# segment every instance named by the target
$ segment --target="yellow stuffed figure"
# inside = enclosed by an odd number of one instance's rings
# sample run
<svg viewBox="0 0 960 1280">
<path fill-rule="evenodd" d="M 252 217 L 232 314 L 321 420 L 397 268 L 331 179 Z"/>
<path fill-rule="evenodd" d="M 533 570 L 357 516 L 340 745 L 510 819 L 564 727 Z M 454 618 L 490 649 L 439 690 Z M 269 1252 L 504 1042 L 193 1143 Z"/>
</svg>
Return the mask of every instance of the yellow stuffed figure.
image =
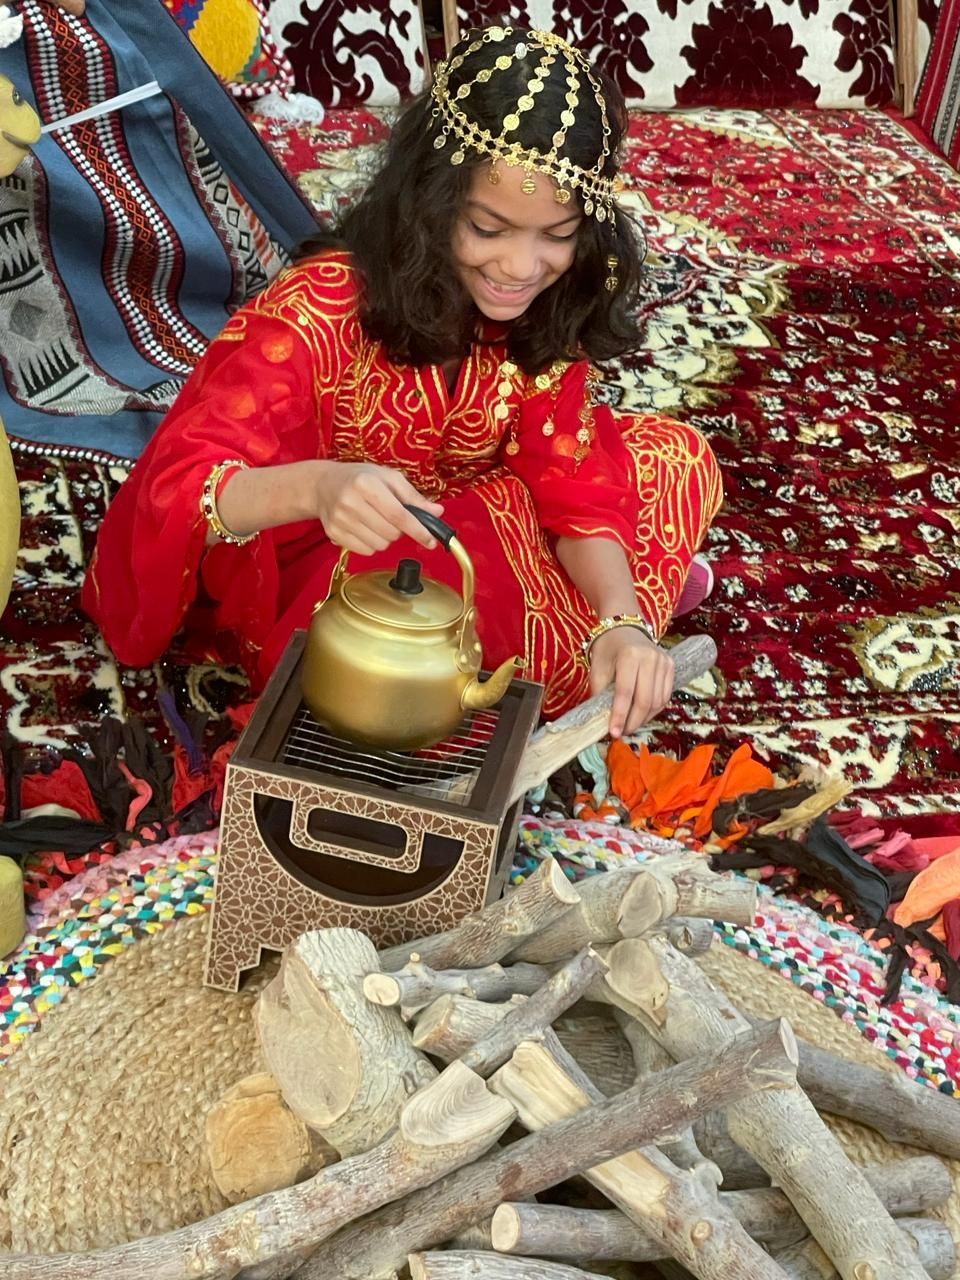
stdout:
<svg viewBox="0 0 960 1280">
<path fill-rule="evenodd" d="M 33 108 L 22 96 L 11 80 L 0 74 L 0 178 L 10 176 L 41 136 L 41 126 L 39 118 Z"/>
<path fill-rule="evenodd" d="M 41 131 L 40 121 L 35 111 L 6 76 L 0 75 L 0 177 L 7 177 L 13 172 L 39 138 Z M 18 488 L 10 449 L 3 426 L 0 421 L 0 614 L 7 605 L 19 543 L 20 523 L 20 510 Z"/>
</svg>

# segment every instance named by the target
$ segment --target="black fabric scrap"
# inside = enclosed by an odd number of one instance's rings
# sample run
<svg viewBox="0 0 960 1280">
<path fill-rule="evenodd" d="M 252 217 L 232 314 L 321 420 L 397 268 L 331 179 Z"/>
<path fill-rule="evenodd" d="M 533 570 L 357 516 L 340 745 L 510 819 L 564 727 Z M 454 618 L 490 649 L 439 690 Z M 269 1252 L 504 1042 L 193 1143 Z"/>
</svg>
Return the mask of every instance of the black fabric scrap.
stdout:
<svg viewBox="0 0 960 1280">
<path fill-rule="evenodd" d="M 804 783 L 782 788 L 766 788 L 740 796 L 717 806 L 713 816 L 713 831 L 720 836 L 728 834 L 733 822 L 748 826 L 751 821 L 761 818 L 769 821 L 777 817 L 786 809 L 795 807 L 815 794 L 816 786 Z"/>
<path fill-rule="evenodd" d="M 863 927 L 874 926 L 883 919 L 890 900 L 890 889 L 886 877 L 849 846 L 843 838 L 820 817 L 808 829 L 803 843 L 779 836 L 747 835 L 731 851 L 713 856 L 711 863 L 718 870 L 758 868 L 769 864 L 794 867 L 801 878 L 819 888 L 828 888 L 840 898 L 845 908 Z"/>
<path fill-rule="evenodd" d="M 53 851 L 62 852 L 69 856 L 86 854 L 111 839 L 114 833 L 111 827 L 80 819 L 67 818 L 60 816 L 37 816 L 0 824 L 0 846 L 5 854 L 17 860 L 34 853 Z"/>
<path fill-rule="evenodd" d="M 917 943 L 930 951 L 940 965 L 945 985 L 944 994 L 951 1003 L 960 1004 L 960 965 L 953 958 L 944 943 L 929 932 L 929 928 L 939 916 L 939 912 L 934 916 L 905 927 L 897 925 L 893 920 L 885 919 L 876 929 L 873 937 L 889 939 L 892 945 L 888 950 L 890 961 L 887 972 L 885 991 L 881 1003 L 885 1005 L 898 998 L 904 970 L 912 963 L 907 949 L 910 944 Z"/>
</svg>

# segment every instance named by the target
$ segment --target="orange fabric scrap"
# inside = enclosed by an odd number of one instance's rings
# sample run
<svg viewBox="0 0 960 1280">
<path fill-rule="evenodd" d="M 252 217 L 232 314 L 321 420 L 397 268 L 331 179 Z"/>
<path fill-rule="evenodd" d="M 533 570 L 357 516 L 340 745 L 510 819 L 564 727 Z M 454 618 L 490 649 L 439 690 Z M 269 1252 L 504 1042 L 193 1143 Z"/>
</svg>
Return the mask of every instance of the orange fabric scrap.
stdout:
<svg viewBox="0 0 960 1280">
<path fill-rule="evenodd" d="M 894 916 L 894 922 L 903 928 L 938 915 L 946 904 L 960 897 L 960 848 L 956 848 L 954 852 L 938 857 L 913 878 L 902 901 L 897 907 Z M 936 926 L 930 930 L 936 936 L 941 936 L 942 930 L 938 931 Z"/>
<path fill-rule="evenodd" d="M 720 775 L 711 774 L 711 767 L 716 748 L 708 744 L 697 746 L 682 760 L 652 753 L 644 744 L 636 754 L 620 739 L 611 742 L 607 757 L 612 790 L 629 810 L 631 826 L 652 830 L 671 837 L 680 827 L 692 826 L 693 834 L 701 838 L 711 833 L 714 811 L 719 804 L 758 790 L 773 787 L 772 771 L 754 758 L 749 744 L 743 744 L 734 752 Z M 735 826 L 724 842 L 730 843 L 746 830 Z"/>
</svg>

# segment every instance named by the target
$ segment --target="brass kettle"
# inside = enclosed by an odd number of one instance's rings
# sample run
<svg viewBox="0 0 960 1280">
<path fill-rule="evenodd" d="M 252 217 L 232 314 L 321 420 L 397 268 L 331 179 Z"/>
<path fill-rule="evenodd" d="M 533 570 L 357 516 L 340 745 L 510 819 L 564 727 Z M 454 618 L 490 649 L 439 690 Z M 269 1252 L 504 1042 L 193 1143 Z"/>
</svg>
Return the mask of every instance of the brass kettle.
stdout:
<svg viewBox="0 0 960 1280">
<path fill-rule="evenodd" d="M 422 577 L 418 560 L 402 559 L 393 574 L 389 570 L 347 574 L 348 551 L 342 553 L 333 574 L 328 597 L 315 607 L 306 641 L 302 688 L 304 701 L 316 719 L 340 736 L 359 743 L 394 750 L 411 751 L 438 743 L 458 729 L 466 711 L 489 708 L 503 697 L 522 659 L 506 660 L 484 683 L 477 679 L 483 657 L 476 630 L 473 563 L 450 525 L 412 505 L 409 509 L 425 527 L 455 557 L 462 574 L 461 595 L 438 581 Z"/>
</svg>

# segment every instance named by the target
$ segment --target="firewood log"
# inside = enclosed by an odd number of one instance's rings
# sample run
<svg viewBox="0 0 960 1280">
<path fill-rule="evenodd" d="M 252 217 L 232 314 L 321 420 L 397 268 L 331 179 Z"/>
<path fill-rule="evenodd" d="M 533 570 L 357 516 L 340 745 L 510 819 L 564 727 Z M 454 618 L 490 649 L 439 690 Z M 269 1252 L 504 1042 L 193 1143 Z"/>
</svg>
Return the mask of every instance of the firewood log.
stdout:
<svg viewBox="0 0 960 1280">
<path fill-rule="evenodd" d="M 914 1219 L 905 1218 L 898 1221 L 898 1225 L 914 1244 L 918 1260 L 932 1280 L 953 1280 L 956 1264 L 956 1248 L 951 1233 L 944 1223 L 924 1218 Z M 836 1280 L 838 1274 L 820 1246 L 809 1238 L 774 1255 L 791 1280 Z"/>
<path fill-rule="evenodd" d="M 397 971 L 415 957 L 435 968 L 480 968 L 497 962 L 518 946 L 520 942 L 566 914 L 579 900 L 579 894 L 553 858 L 546 858 L 529 878 L 502 898 L 464 919 L 451 931 L 385 949 L 380 956 L 380 967 L 384 972 Z"/>
<path fill-rule="evenodd" d="M 606 1280 L 602 1275 L 577 1268 L 530 1257 L 521 1262 L 491 1253 L 459 1251 L 412 1253 L 408 1258 L 410 1280 L 511 1280 Z"/>
<path fill-rule="evenodd" d="M 581 752 L 607 736 L 612 703 L 612 691 L 608 690 L 582 703 L 555 720 L 547 723 L 533 734 L 518 764 L 508 803 L 513 804 L 531 790 L 539 786 Z M 693 636 L 683 640 L 669 651 L 674 663 L 674 690 L 682 688 L 710 669 L 716 659 L 716 645 L 709 636 Z M 443 786 L 443 797 L 452 802 L 469 797 L 479 773 L 471 771 Z M 680 851 L 680 844 L 655 835 L 637 833 L 634 840 L 656 852 Z M 422 789 L 412 785 L 407 790 L 417 792 Z M 437 789 L 434 785 L 429 794 L 436 796 Z"/>
<path fill-rule="evenodd" d="M 666 1254 L 679 1260 L 701 1280 L 784 1280 L 784 1272 L 692 1174 L 676 1168 L 657 1148 L 649 1145 L 585 1171 L 583 1175 L 629 1217 L 658 1240 Z M 489 1086 L 513 1103 L 521 1123 L 535 1131 L 587 1108 L 599 1100 L 599 1094 L 554 1039 L 554 1045 L 525 1043 L 491 1080 Z M 765 1061 L 770 1085 L 786 1089 L 795 1083 L 796 1047 L 788 1023 L 772 1023 L 765 1045 L 757 1044 L 755 1053 Z"/>
<path fill-rule="evenodd" d="M 605 738 L 607 734 L 612 704 L 612 690 L 605 690 L 554 721 L 547 723 L 533 735 L 521 759 L 511 794 L 512 800 L 520 799 L 530 790 L 544 782 L 555 772 L 582 751 Z M 681 689 L 710 669 L 716 659 L 716 645 L 709 636 L 688 637 L 669 651 L 675 664 L 673 690 Z"/>
<path fill-rule="evenodd" d="M 598 948 L 607 963 L 608 971 L 593 984 L 586 995 L 589 1000 L 613 1005 L 635 1019 L 657 1021 L 669 995 L 669 987 L 649 939 L 636 937 L 625 939 L 611 946 Z"/>
<path fill-rule="evenodd" d="M 232 1087 L 208 1113 L 205 1122 L 206 1144 L 215 1185 L 232 1205 L 270 1191 L 293 1185 L 338 1160 L 338 1153 L 291 1111 L 283 1099 L 276 1081 L 266 1072 L 244 1078 Z"/>
<path fill-rule="evenodd" d="M 936 1157 L 923 1156 L 905 1159 L 888 1165 L 869 1166 L 859 1170 L 890 1214 L 898 1218 L 908 1217 L 945 1203 L 953 1192 L 953 1183 L 949 1170 Z M 772 1250 L 787 1248 L 808 1236 L 805 1224 L 780 1188 L 762 1187 L 753 1189 L 721 1192 L 721 1198 L 727 1203 L 748 1232 Z"/>
<path fill-rule="evenodd" d="M 504 1003 L 492 1004 L 465 996 L 453 994 L 439 997 L 419 1015 L 414 1026 L 412 1042 L 421 1051 L 446 1063 L 456 1060 L 497 1023 L 508 1015 L 512 1010 L 525 1002 L 528 997 L 516 996 Z"/>
<path fill-rule="evenodd" d="M 700 854 L 683 853 L 591 877 L 577 884 L 581 902 L 565 917 L 526 940 L 511 953 L 511 959 L 542 963 L 562 959 L 587 944 L 611 943 L 623 938 L 639 937 L 663 926 L 670 916 L 701 917 L 751 925 L 756 914 L 756 886 L 745 878 L 713 873 Z"/>
<path fill-rule="evenodd" d="M 377 1280 L 391 1276 L 403 1266 L 407 1254 L 438 1246 L 475 1222 L 489 1218 L 503 1200 L 519 1201 L 564 1181 L 585 1168 L 601 1164 L 632 1149 L 664 1138 L 712 1106 L 723 1106 L 732 1097 L 778 1084 L 750 1043 L 739 1041 L 720 1054 L 664 1071 L 608 1100 L 519 1140 L 434 1185 L 343 1229 L 295 1272 L 295 1280 Z M 781 1074 L 791 1068 L 791 1060 L 776 1031 Z M 255 1280 L 285 1280 L 293 1267 L 287 1267 Z"/>
<path fill-rule="evenodd" d="M 424 1052 L 446 1063 L 461 1057 L 515 1007 L 525 1001 L 526 997 L 515 997 L 512 1003 L 492 1004 L 457 995 L 442 996 L 418 1016 L 413 1035 L 413 1044 Z M 556 1020 L 554 1028 L 563 1045 L 606 1096 L 612 1096 L 633 1084 L 635 1079 L 629 1047 L 617 1028 L 602 1013 L 564 1013 Z"/>
<path fill-rule="evenodd" d="M 656 1261 L 665 1255 L 658 1241 L 618 1211 L 583 1210 L 552 1204 L 507 1202 L 497 1208 L 491 1221 L 476 1228 L 476 1244 L 462 1247 L 493 1247 L 496 1251 L 518 1255 L 578 1260 Z M 863 1171 L 889 1212 L 917 1213 L 945 1202 L 953 1191 L 949 1170 L 934 1157 L 918 1157 L 893 1164 L 867 1168 Z M 772 1250 L 786 1250 L 809 1239 L 805 1227 L 782 1191 L 764 1188 L 759 1190 L 720 1193 L 720 1203 L 731 1211 L 749 1235 Z M 931 1220 L 904 1218 L 899 1224 L 912 1233 L 911 1222 Z M 943 1256 L 944 1243 L 936 1232 L 939 1256 Z M 777 1261 L 789 1272 L 784 1255 L 777 1254 Z"/>
<path fill-rule="evenodd" d="M 606 964 L 592 948 L 588 947 L 564 965 L 536 992 L 521 1005 L 515 1007 L 480 1039 L 462 1054 L 461 1061 L 484 1078 L 505 1063 L 519 1044 L 548 1030 L 555 1018 L 572 1006 L 606 969 Z"/>
<path fill-rule="evenodd" d="M 953 1159 L 960 1159 L 960 1110 L 955 1099 L 928 1088 L 922 1087 L 899 1071 L 892 1072 L 849 1061 L 829 1051 L 798 1039 L 800 1055 L 798 1081 L 818 1110 L 850 1119 L 873 1129 L 892 1143 L 912 1146 Z"/>
<path fill-rule="evenodd" d="M 386 1007 L 399 1007 L 405 1022 L 409 1020 L 443 994 L 458 994 L 480 1000 L 494 1002 L 506 1000 L 515 994 L 530 995 L 546 982 L 551 975 L 548 969 L 533 964 L 512 964 L 505 968 L 498 963 L 479 969 L 461 969 L 435 970 L 421 961 L 412 961 L 394 973 L 374 972 L 364 979 L 363 992 L 371 1002 Z"/>
<path fill-rule="evenodd" d="M 377 967 L 377 954 L 368 937 L 356 930 L 337 928 L 306 933 L 285 951 L 279 972 L 260 995 L 254 1012 L 263 1057 L 290 1108 L 343 1155 L 355 1154 L 376 1145 L 394 1126 L 405 1100 L 436 1075 L 436 1069 L 413 1045 L 397 1010 L 374 1006 L 363 996 L 363 978 Z"/>
<path fill-rule="evenodd" d="M 786 1193 L 813 1236 L 828 1255 L 844 1280 L 929 1280 L 910 1241 L 895 1224 L 860 1171 L 851 1163 L 800 1087 L 752 1097 L 748 1106 L 736 1101 L 726 1111 L 731 1137 L 761 1164 Z M 669 998 L 658 1011 L 658 1019 L 646 1021 L 656 1037 L 675 1058 L 693 1057 L 707 1044 L 729 1043 L 750 1025 L 710 982 L 696 964 L 660 938 L 649 942 L 669 987 Z M 639 1005 L 645 998 L 641 990 L 630 995 Z"/>
<path fill-rule="evenodd" d="M 425 1048 L 445 1060 L 451 1060 L 453 1047 L 457 1048 L 459 1058 L 484 1077 L 506 1060 L 520 1041 L 537 1035 L 580 998 L 606 969 L 605 963 L 594 950 L 587 948 L 560 968 L 531 996 L 513 1006 L 501 1017 L 481 1015 L 490 1025 L 471 1043 L 463 1046 L 463 1028 L 454 1018 L 458 1011 L 477 1026 L 477 1009 L 467 1009 L 463 997 L 451 996 L 442 997 L 427 1009 L 415 1029 L 414 1044 Z M 452 1032 L 453 1044 L 445 1036 Z"/>
<path fill-rule="evenodd" d="M 392 1135 L 374 1149 L 341 1161 L 296 1186 L 270 1193 L 173 1232 L 91 1252 L 50 1255 L 0 1254 L 0 1280 L 183 1280 L 226 1280 L 241 1271 L 322 1241 L 349 1222 L 476 1159 L 502 1135 L 513 1119 L 513 1109 L 506 1101 L 491 1094 L 479 1077 L 457 1062 L 406 1102 Z"/>
<path fill-rule="evenodd" d="M 705 867 L 703 856 L 685 851 L 645 864 L 629 865 L 586 878 L 577 884 L 580 901 L 564 918 L 522 942 L 511 955 L 511 959 L 545 963 L 562 959 L 586 945 L 613 942 L 625 936 L 624 928 L 629 929 L 632 918 L 631 899 L 638 896 L 646 903 L 648 892 L 644 892 L 644 879 L 650 875 L 649 866 L 667 865 L 662 874 L 691 867 L 697 862 Z"/>
<path fill-rule="evenodd" d="M 692 956 L 700 955 L 709 950 L 713 943 L 714 929 L 712 919 L 676 916 L 666 921 L 664 931 L 669 941 L 682 953 Z"/>
</svg>

